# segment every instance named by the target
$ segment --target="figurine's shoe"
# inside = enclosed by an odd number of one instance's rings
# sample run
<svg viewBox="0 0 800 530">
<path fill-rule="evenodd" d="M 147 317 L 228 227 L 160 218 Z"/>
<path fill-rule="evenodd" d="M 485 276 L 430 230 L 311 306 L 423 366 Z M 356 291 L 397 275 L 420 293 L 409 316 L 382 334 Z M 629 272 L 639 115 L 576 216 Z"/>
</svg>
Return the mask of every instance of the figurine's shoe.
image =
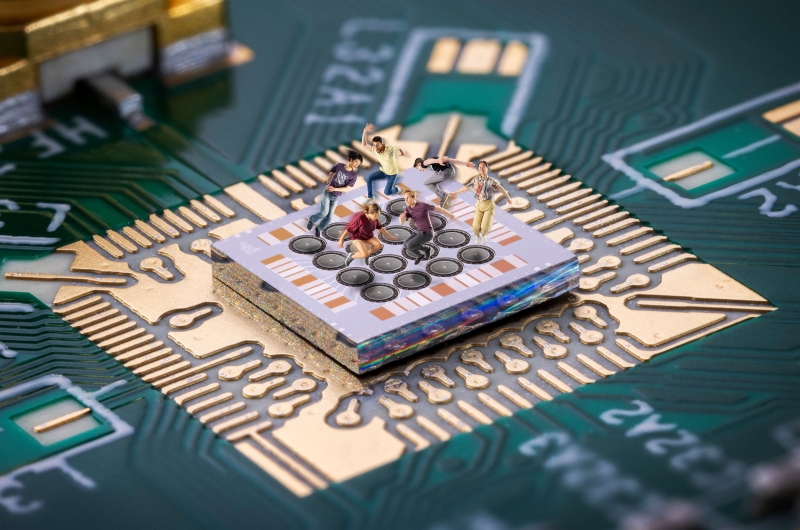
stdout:
<svg viewBox="0 0 800 530">
<path fill-rule="evenodd" d="M 451 200 L 452 199 L 452 195 L 448 193 L 446 193 L 444 197 L 441 201 L 441 206 L 442 208 L 446 208 Z"/>
<path fill-rule="evenodd" d="M 350 254 L 349 252 L 345 259 L 345 266 L 350 266 L 353 260 L 353 253 L 351 252 Z"/>
</svg>

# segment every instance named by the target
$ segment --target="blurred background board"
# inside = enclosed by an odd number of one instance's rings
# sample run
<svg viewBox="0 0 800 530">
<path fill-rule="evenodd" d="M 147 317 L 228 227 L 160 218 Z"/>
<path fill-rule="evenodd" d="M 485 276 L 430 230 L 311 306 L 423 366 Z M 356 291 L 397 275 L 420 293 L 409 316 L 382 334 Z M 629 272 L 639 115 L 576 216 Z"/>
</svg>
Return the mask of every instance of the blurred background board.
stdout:
<svg viewBox="0 0 800 530">
<path fill-rule="evenodd" d="M 296 528 L 790 528 L 798 522 L 790 502 L 800 473 L 787 462 L 800 440 L 798 226 L 800 199 L 800 73 L 796 29 L 800 6 L 786 2 L 672 2 L 342 3 L 229 0 L 223 5 L 230 40 L 252 53 L 232 66 L 189 80 L 146 72 L 125 78 L 142 100 L 146 128 L 120 118 L 83 89 L 44 104 L 40 123 L 0 137 L 0 256 L 4 273 L 110 276 L 109 268 L 131 265 L 120 286 L 68 299 L 83 282 L 0 280 L 0 528 L 236 528 L 258 526 Z M 169 300 L 130 301 L 118 293 L 143 277 L 166 289 L 169 274 L 187 284 L 209 258 L 204 243 L 314 203 L 329 168 L 357 140 L 366 121 L 413 153 L 490 158 L 511 195 L 530 201 L 516 213 L 566 247 L 586 238 L 587 268 L 608 254 L 624 257 L 613 281 L 578 296 L 598 313 L 589 319 L 572 318 L 572 298 L 490 331 L 472 333 L 435 358 L 456 385 L 453 389 L 410 365 L 401 376 L 419 403 L 385 389 L 389 371 L 371 380 L 347 380 L 278 327 L 269 329 L 291 349 L 249 337 L 234 346 L 219 338 L 245 331 L 204 327 L 243 303 L 222 295 L 172 307 Z M 739 286 L 763 298 L 718 299 L 709 294 L 658 298 L 663 322 L 680 320 L 665 303 L 702 304 L 701 315 L 724 311 L 730 329 L 675 337 L 660 354 L 657 336 L 631 350 L 619 344 L 623 323 L 599 300 L 632 274 L 645 274 L 656 290 L 668 273 L 692 267 L 695 261 L 734 281 L 708 285 Z M 241 401 L 273 426 L 261 439 L 281 453 L 229 438 L 235 427 L 217 429 L 227 418 L 202 417 L 215 409 L 175 403 L 175 396 L 214 383 L 239 398 L 250 375 L 276 361 L 289 364 L 284 388 L 312 379 L 311 399 L 283 420 L 272 396 Z M 387 426 L 386 447 L 397 451 L 344 471 L 314 461 L 287 428 L 303 412 L 335 396 L 322 423 L 331 431 L 345 431 L 352 415 Z M 534 194 L 516 176 L 548 165 L 530 178 L 558 169 L 569 189 L 549 200 L 591 188 L 611 211 L 591 221 L 546 225 L 564 215 Z M 235 351 L 244 344 L 254 348 L 239 379 L 225 380 L 213 366 L 203 380 L 169 396 L 145 374 Z M 532 338 L 561 344 L 557 337 L 536 332 L 537 317 L 549 314 L 571 338 L 562 368 Z M 639 227 L 645 230 L 625 246 L 663 237 L 630 254 L 663 253 L 637 263 L 608 241 Z M 154 348 L 126 359 L 113 341 L 127 332 L 181 353 Z M 495 350 L 533 366 L 524 376 L 539 389 L 526 388 Z M 111 266 L 78 271 L 72 259 L 86 255 L 82 242 Z M 137 222 L 158 227 L 167 220 L 180 236 L 151 241 Z M 494 372 L 458 360 L 467 345 L 480 351 Z M 598 332 L 612 357 L 601 354 L 570 323 Z M 484 400 L 457 367 L 492 380 Z M 519 333 L 533 358 L 501 342 L 508 329 Z M 206 288 L 201 282 L 162 297 L 185 300 Z M 650 272 L 648 267 L 687 253 L 693 261 Z M 456 396 L 440 407 L 422 382 Z M 11 40 L 1 41 L 2 60 L 17 53 Z M 402 421 L 399 405 L 414 406 L 415 419 Z M 464 430 L 438 411 L 444 408 L 467 424 Z M 624 231 L 603 233 L 605 226 L 629 220 Z M 441 432 L 423 427 L 418 417 L 432 418 Z M 149 268 L 139 265 L 142 258 L 162 260 Z M 620 215 L 587 231 L 587 223 Z M 364 177 L 377 167 L 367 155 Z M 145 246 L 125 229 L 140 230 Z M 203 328 L 207 341 L 190 341 Z M 87 305 L 66 313 L 73 300 Z"/>
</svg>

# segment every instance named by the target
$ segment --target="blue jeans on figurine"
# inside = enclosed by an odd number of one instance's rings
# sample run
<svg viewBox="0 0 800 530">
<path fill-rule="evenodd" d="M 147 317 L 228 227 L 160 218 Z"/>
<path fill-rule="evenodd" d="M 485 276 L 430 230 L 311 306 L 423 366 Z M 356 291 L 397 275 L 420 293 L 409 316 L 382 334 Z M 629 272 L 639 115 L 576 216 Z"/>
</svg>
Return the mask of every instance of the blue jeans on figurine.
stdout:
<svg viewBox="0 0 800 530">
<path fill-rule="evenodd" d="M 387 178 L 387 182 L 384 191 L 385 196 L 399 193 L 400 189 L 394 185 L 397 179 L 397 175 L 386 175 L 383 171 L 379 170 L 369 175 L 366 179 L 367 191 L 367 196 L 370 200 L 374 198 L 373 191 L 373 181 Z"/>
<path fill-rule="evenodd" d="M 319 206 L 321 207 L 319 212 L 309 217 L 308 221 L 309 225 L 316 225 L 319 231 L 324 230 L 330 222 L 334 210 L 338 200 L 338 196 L 332 195 L 328 191 L 324 191 L 321 196 Z"/>
</svg>

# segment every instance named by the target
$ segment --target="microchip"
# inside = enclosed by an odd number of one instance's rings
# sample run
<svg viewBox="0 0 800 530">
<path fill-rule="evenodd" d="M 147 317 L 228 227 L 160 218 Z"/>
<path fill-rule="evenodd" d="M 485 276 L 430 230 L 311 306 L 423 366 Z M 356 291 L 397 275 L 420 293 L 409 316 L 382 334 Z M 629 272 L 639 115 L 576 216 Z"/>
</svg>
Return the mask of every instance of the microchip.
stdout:
<svg viewBox="0 0 800 530">
<path fill-rule="evenodd" d="M 431 216 L 434 233 L 430 246 L 431 258 L 416 265 L 401 243 L 415 232 L 398 221 L 406 206 L 403 197 L 377 195 L 383 225 L 398 241 L 379 236 L 384 244 L 379 254 L 373 255 L 366 266 L 362 259 L 345 266 L 347 247 L 339 249 L 338 240 L 349 219 L 360 210 L 365 200 L 362 189 L 341 195 L 331 223 L 316 237 L 306 229 L 307 217 L 317 209 L 310 207 L 215 243 L 214 277 L 356 373 L 362 373 L 417 352 L 560 295 L 578 286 L 578 262 L 573 254 L 497 207 L 487 243 L 475 244 L 471 229 L 475 200 L 468 194 L 460 194 L 447 206 L 454 220 L 434 212 Z M 401 174 L 403 188 L 422 190 L 426 175 L 412 168 Z M 419 193 L 423 202 L 436 203 L 436 195 Z M 442 186 L 452 192 L 460 186 L 455 181 Z"/>
</svg>

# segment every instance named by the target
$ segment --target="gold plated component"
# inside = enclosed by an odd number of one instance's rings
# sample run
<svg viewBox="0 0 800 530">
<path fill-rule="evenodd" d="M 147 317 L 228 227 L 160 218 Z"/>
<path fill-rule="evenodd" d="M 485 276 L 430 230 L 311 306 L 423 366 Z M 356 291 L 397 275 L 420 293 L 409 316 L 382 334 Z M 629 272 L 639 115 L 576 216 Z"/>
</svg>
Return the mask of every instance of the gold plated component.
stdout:
<svg viewBox="0 0 800 530">
<path fill-rule="evenodd" d="M 605 338 L 601 332 L 594 330 L 589 330 L 574 322 L 570 322 L 569 326 L 574 332 L 578 334 L 580 342 L 584 344 L 588 344 L 592 345 L 601 343 Z"/>
<path fill-rule="evenodd" d="M 772 123 L 778 123 L 789 119 L 796 116 L 800 115 L 800 99 L 773 109 L 762 114 L 763 118 Z"/>
<path fill-rule="evenodd" d="M 534 228 L 540 231 L 546 230 L 563 222 L 573 219 L 586 213 L 586 212 L 590 212 L 607 204 L 607 201 L 603 200 L 589 204 L 589 205 L 559 216 L 553 219 L 534 226 Z M 581 224 L 576 221 L 575 224 Z"/>
<path fill-rule="evenodd" d="M 577 256 L 577 260 L 579 264 L 583 264 L 589 261 L 592 258 L 587 254 L 582 254 L 584 255 L 579 255 Z"/>
<path fill-rule="evenodd" d="M 575 225 L 581 226 L 596 220 L 609 217 L 614 212 L 619 209 L 619 205 L 611 205 L 597 210 L 596 208 L 588 213 L 577 216 L 573 221 Z M 607 204 L 607 201 L 601 201 L 603 202 Z"/>
<path fill-rule="evenodd" d="M 263 174 L 258 176 L 259 182 L 263 185 L 268 189 L 277 195 L 282 198 L 288 198 L 290 195 L 290 191 L 280 184 L 273 179 Z"/>
<path fill-rule="evenodd" d="M 190 203 L 191 207 L 207 219 L 216 222 L 221 222 L 221 217 L 215 211 L 211 209 L 201 202 L 196 200 L 191 200 Z"/>
<path fill-rule="evenodd" d="M 583 230 L 592 232 L 599 229 L 625 219 L 629 217 L 631 213 L 624 211 L 609 215 L 588 223 L 582 226 Z"/>
<path fill-rule="evenodd" d="M 122 230 L 124 235 L 132 239 L 135 243 L 144 248 L 150 248 L 153 246 L 152 242 L 142 235 L 142 234 L 131 227 L 124 227 Z"/>
<path fill-rule="evenodd" d="M 472 349 L 462 351 L 459 357 L 461 362 L 468 365 L 478 366 L 483 372 L 490 373 L 494 372 L 494 368 L 484 359 L 483 353 L 478 350 Z"/>
<path fill-rule="evenodd" d="M 244 402 L 238 402 L 200 416 L 198 420 L 202 423 L 206 424 L 215 421 L 239 411 L 245 408 L 246 406 Z"/>
<path fill-rule="evenodd" d="M 467 402 L 460 399 L 457 403 L 458 408 L 476 421 L 482 424 L 486 425 L 490 425 L 493 421 L 488 416 Z"/>
<path fill-rule="evenodd" d="M 299 211 L 306 208 L 310 207 L 311 205 L 305 203 L 303 199 L 301 198 L 296 198 L 290 202 L 290 205 L 294 210 Z"/>
<path fill-rule="evenodd" d="M 487 388 L 490 384 L 490 380 L 486 376 L 475 374 L 473 374 L 466 369 L 458 365 L 455 370 L 457 374 L 465 380 L 465 386 L 471 390 L 482 389 Z"/>
<path fill-rule="evenodd" d="M 506 334 L 500 337 L 500 343 L 501 347 L 515 351 L 527 357 L 533 357 L 535 353 L 525 345 L 523 339 L 520 335 L 512 334 Z"/>
<path fill-rule="evenodd" d="M 563 346 L 549 343 L 540 337 L 534 335 L 533 340 L 542 350 L 544 357 L 548 359 L 558 359 L 566 357 L 568 353 L 567 349 Z"/>
<path fill-rule="evenodd" d="M 257 227 L 258 226 L 247 218 L 243 218 L 225 224 L 212 229 L 208 231 L 208 235 L 216 239 L 223 239 Z"/>
<path fill-rule="evenodd" d="M 191 414 L 210 408 L 227 401 L 233 399 L 233 394 L 230 392 L 225 392 L 220 394 L 196 403 L 196 404 L 189 406 L 186 410 Z"/>
<path fill-rule="evenodd" d="M 616 294 L 632 288 L 645 287 L 649 286 L 651 282 L 650 277 L 639 273 L 630 275 L 623 283 L 611 287 L 609 292 Z"/>
<path fill-rule="evenodd" d="M 378 401 L 382 405 L 387 408 L 390 418 L 401 420 L 410 418 L 414 413 L 414 409 L 408 405 L 398 403 L 385 396 L 381 396 Z"/>
<path fill-rule="evenodd" d="M 308 378 L 301 378 L 296 380 L 286 389 L 275 392 L 272 397 L 274 399 L 282 399 L 298 393 L 309 393 L 313 391 L 317 388 L 317 383 L 314 379 Z"/>
<path fill-rule="evenodd" d="M 174 357 L 172 362 L 174 362 L 180 358 L 179 354 L 175 359 L 172 348 L 166 347 L 168 348 L 162 348 L 124 363 L 125 368 L 133 369 L 147 365 L 170 356 Z"/>
<path fill-rule="evenodd" d="M 624 360 L 606 348 L 598 345 L 596 352 L 604 358 L 613 364 L 622 369 L 626 369 L 631 368 L 635 365 Z"/>
<path fill-rule="evenodd" d="M 642 224 L 639 220 L 634 218 L 630 218 L 610 225 L 595 231 L 592 234 L 593 237 L 604 237 L 611 234 L 619 231 L 625 228 Z"/>
<path fill-rule="evenodd" d="M 291 175 L 295 179 L 299 181 L 303 185 L 307 187 L 312 189 L 317 187 L 318 183 L 304 172 L 293 166 L 290 165 L 285 167 L 285 171 Z"/>
<path fill-rule="evenodd" d="M 606 241 L 606 246 L 616 246 L 620 244 L 625 243 L 646 234 L 651 233 L 654 231 L 652 227 L 641 227 L 628 232 L 610 239 Z"/>
<path fill-rule="evenodd" d="M 145 335 L 146 330 L 142 328 L 137 328 L 130 331 L 126 332 L 104 341 L 97 343 L 98 347 L 107 351 L 111 351 L 109 348 L 125 342 L 131 339 Z M 114 329 L 114 333 L 118 333 L 119 330 Z"/>
<path fill-rule="evenodd" d="M 91 409 L 87 407 L 83 409 L 69 413 L 49 421 L 35 426 L 33 429 L 35 433 L 43 433 L 72 422 L 90 414 L 91 414 Z"/>
<path fill-rule="evenodd" d="M 545 182 L 556 177 L 561 174 L 561 169 L 550 169 L 553 164 L 548 162 L 508 178 L 509 183 L 513 184 L 516 183 L 519 189 L 527 189 Z M 532 192 L 528 195 L 534 195 L 538 192 Z"/>
<path fill-rule="evenodd" d="M 593 190 L 590 188 L 583 188 L 550 201 L 544 205 L 548 208 L 556 208 L 576 203 L 583 198 L 585 198 L 591 194 Z M 599 194 L 596 195 L 599 199 Z"/>
<path fill-rule="evenodd" d="M 238 441 L 257 435 L 263 431 L 271 428 L 273 424 L 270 420 L 266 420 L 257 424 L 239 430 L 226 436 L 225 439 L 230 442 Z"/>
<path fill-rule="evenodd" d="M 163 341 L 155 341 L 136 348 L 116 356 L 116 360 L 123 363 L 143 355 L 151 353 L 163 347 Z"/>
<path fill-rule="evenodd" d="M 118 285 L 124 285 L 128 282 L 122 278 L 113 278 L 94 276 L 70 275 L 61 275 L 45 273 L 5 272 L 5 279 L 41 281 L 51 281 L 84 282 L 99 285 L 105 285 L 109 286 Z"/>
<path fill-rule="evenodd" d="M 607 369 L 595 361 L 583 354 L 578 354 L 577 358 L 579 362 L 580 362 L 594 372 L 602 377 L 607 377 L 616 373 L 616 371 Z"/>
<path fill-rule="evenodd" d="M 528 195 L 535 195 L 557 187 L 567 182 L 571 179 L 571 175 L 565 175 L 560 177 L 552 179 L 543 183 L 529 188 L 527 192 Z M 521 189 L 524 189 L 530 181 L 524 181 L 517 186 Z"/>
<path fill-rule="evenodd" d="M 543 320 L 538 322 L 535 327 L 536 331 L 541 334 L 550 336 L 562 343 L 570 343 L 570 338 L 560 330 L 559 324 L 551 320 Z"/>
<path fill-rule="evenodd" d="M 177 315 L 170 318 L 169 323 L 170 327 L 177 329 L 182 329 L 190 327 L 198 320 L 203 317 L 209 315 L 213 312 L 211 308 L 206 307 L 188 314 Z"/>
<path fill-rule="evenodd" d="M 57 307 L 53 308 L 53 312 L 58 315 L 62 316 L 65 320 L 70 321 L 63 315 L 69 315 L 85 309 L 102 300 L 102 299 L 99 295 L 95 295 L 61 308 Z M 109 306 L 99 307 L 96 312 L 104 309 Z"/>
<path fill-rule="evenodd" d="M 511 202 L 506 204 L 502 206 L 502 209 L 506 211 L 513 211 L 524 210 L 530 207 L 530 202 L 528 199 L 521 197 L 515 196 L 511 198 Z"/>
<path fill-rule="evenodd" d="M 278 418 L 283 418 L 291 416 L 296 408 L 303 404 L 307 403 L 311 400 L 311 396 L 303 395 L 288 401 L 272 404 L 268 409 L 268 413 L 271 417 Z"/>
<path fill-rule="evenodd" d="M 502 416 L 512 416 L 512 411 L 500 403 L 492 397 L 486 393 L 480 392 L 478 396 L 479 401 L 499 415 Z"/>
<path fill-rule="evenodd" d="M 639 264 L 644 263 L 663 256 L 668 254 L 674 251 L 682 250 L 682 246 L 674 244 L 669 244 L 671 245 L 666 245 L 643 255 L 635 257 L 633 261 L 635 264 Z"/>
<path fill-rule="evenodd" d="M 597 310 L 593 307 L 589 305 L 583 305 L 573 310 L 573 315 L 576 319 L 590 322 L 600 328 L 607 328 L 608 324 L 607 322 L 598 317 Z"/>
<path fill-rule="evenodd" d="M 134 375 L 144 375 L 161 369 L 172 364 L 177 363 L 182 359 L 180 354 L 173 354 L 166 357 L 139 367 L 133 370 Z M 163 350 L 171 350 L 170 348 L 166 348 Z"/>
<path fill-rule="evenodd" d="M 173 227 L 168 223 L 159 217 L 155 214 L 151 214 L 149 217 L 149 222 L 159 230 L 173 238 L 177 238 L 180 237 L 180 232 Z"/>
<path fill-rule="evenodd" d="M 198 215 L 193 211 L 185 206 L 178 207 L 178 212 L 186 219 L 191 223 L 198 227 L 203 228 L 208 228 L 208 222 L 202 217 Z M 204 208 L 204 206 L 200 203 Z"/>
<path fill-rule="evenodd" d="M 158 243 L 162 243 L 166 242 L 166 238 L 162 234 L 158 232 L 153 228 L 140 220 L 136 220 L 134 223 L 135 227 L 146 236 L 152 240 Z"/>
<path fill-rule="evenodd" d="M 783 128 L 789 132 L 797 136 L 800 136 L 800 118 L 795 119 L 783 124 Z"/>
<path fill-rule="evenodd" d="M 194 232 L 194 227 L 183 219 L 173 212 L 165 209 L 162 213 L 165 219 L 186 233 L 190 233 Z"/>
<path fill-rule="evenodd" d="M 459 431 L 464 433 L 471 432 L 472 428 L 466 423 L 454 414 L 444 408 L 440 408 L 436 410 L 440 418 Z"/>
<path fill-rule="evenodd" d="M 596 277 L 586 278 L 584 277 L 579 279 L 579 289 L 583 291 L 593 291 L 598 289 L 602 283 L 609 281 L 617 277 L 617 274 L 614 272 L 609 272 L 602 275 Z"/>
<path fill-rule="evenodd" d="M 582 186 L 582 182 L 571 182 L 571 183 L 564 185 L 542 194 L 536 197 L 537 202 L 547 202 L 553 199 L 564 196 L 578 189 Z M 560 204 L 563 204 L 573 199 L 568 199 Z M 532 188 L 530 191 L 536 188 Z"/>
<path fill-rule="evenodd" d="M 164 280 L 170 280 L 174 279 L 174 275 L 169 270 L 165 268 L 162 260 L 157 257 L 148 257 L 140 261 L 139 268 L 144 271 L 151 272 L 156 274 Z"/>
<path fill-rule="evenodd" d="M 286 381 L 284 377 L 278 377 L 262 383 L 253 383 L 246 385 L 243 389 L 243 397 L 250 399 L 255 399 L 264 397 L 271 390 L 284 384 Z"/>
<path fill-rule="evenodd" d="M 72 320 L 72 327 L 80 330 L 81 329 L 103 321 L 115 315 L 119 314 L 119 309 L 113 308 L 83 318 L 79 320 Z"/>
<path fill-rule="evenodd" d="M 513 214 L 517 219 L 524 223 L 529 224 L 545 217 L 545 214 L 539 210 L 533 210 L 526 212 Z"/>
<path fill-rule="evenodd" d="M 117 355 L 121 353 L 126 352 L 141 345 L 149 343 L 153 341 L 155 337 L 151 334 L 147 334 L 133 339 L 126 342 L 120 343 L 114 347 L 106 348 L 107 353 L 111 355 Z"/>
<path fill-rule="evenodd" d="M 207 374 L 203 373 L 200 373 L 185 379 L 166 386 L 161 389 L 165 395 L 169 395 L 177 391 L 187 388 L 196 384 L 203 381 L 207 380 Z"/>
<path fill-rule="evenodd" d="M 129 321 L 107 329 L 101 332 L 92 335 L 88 335 L 87 338 L 92 341 L 97 343 L 101 348 L 105 349 L 102 345 L 107 343 L 114 344 L 116 340 L 120 340 L 120 333 L 122 333 L 136 327 L 136 323 Z M 141 333 L 144 333 L 144 329 L 138 328 L 141 329 Z"/>
<path fill-rule="evenodd" d="M 107 230 L 106 234 L 111 241 L 117 245 L 123 248 L 126 252 L 131 253 L 137 253 L 139 249 L 136 245 L 132 243 L 129 239 L 118 233 L 113 230 Z"/>
<path fill-rule="evenodd" d="M 154 387 L 159 388 L 174 381 L 174 380 L 201 372 L 205 371 L 207 369 L 218 366 L 227 362 L 238 359 L 252 353 L 252 347 L 247 346 L 224 355 L 216 359 L 212 360 L 179 373 L 171 375 L 161 380 L 157 380 L 153 384 Z"/>
<path fill-rule="evenodd" d="M 111 304 L 108 302 L 103 302 L 85 307 L 85 305 L 79 306 L 85 308 L 78 311 L 73 312 L 70 314 L 60 313 L 56 310 L 53 311 L 59 314 L 63 314 L 62 318 L 66 321 L 71 323 L 79 321 L 89 316 L 108 310 Z M 98 296 L 94 297 L 97 302 L 102 299 Z"/>
<path fill-rule="evenodd" d="M 212 243 L 210 240 L 202 238 L 204 239 L 198 239 L 193 241 L 190 246 L 190 249 L 192 252 L 205 254 L 206 256 L 211 257 L 211 247 Z"/>
<path fill-rule="evenodd" d="M 289 374 L 292 370 L 292 365 L 288 361 L 282 360 L 277 360 L 271 362 L 265 369 L 251 374 L 248 378 L 249 381 L 259 381 L 268 377 L 283 375 Z"/>
<path fill-rule="evenodd" d="M 513 166 L 523 161 L 530 159 L 533 155 L 533 151 L 524 151 L 524 152 L 495 163 L 491 165 L 494 171 L 499 171 Z"/>
<path fill-rule="evenodd" d="M 533 404 L 519 394 L 515 392 L 508 387 L 504 385 L 498 385 L 498 393 L 510 400 L 513 403 L 521 408 L 532 408 Z"/>
<path fill-rule="evenodd" d="M 495 351 L 494 353 L 495 357 L 503 363 L 506 372 L 512 374 L 521 374 L 527 372 L 530 368 L 529 363 L 523 360 L 515 359 L 500 351 Z"/>
<path fill-rule="evenodd" d="M 328 173 L 321 170 L 312 164 L 305 160 L 300 160 L 298 164 L 302 170 L 311 175 L 318 181 L 322 183 L 327 183 Z M 365 160 L 360 167 L 369 167 L 369 162 Z M 349 150 L 349 147 L 344 149 Z M 326 169 L 330 169 L 330 165 L 329 167 Z"/>
<path fill-rule="evenodd" d="M 679 255 L 661 262 L 655 264 L 648 267 L 648 272 L 652 273 L 659 272 L 666 269 L 689 260 L 697 260 L 697 256 L 687 253 L 683 253 Z"/>
<path fill-rule="evenodd" d="M 279 170 L 273 170 L 271 173 L 273 178 L 292 191 L 296 193 L 302 193 L 304 187 L 297 182 L 293 178 Z M 313 187 L 316 187 L 316 183 L 313 183 Z"/>
<path fill-rule="evenodd" d="M 239 183 L 226 187 L 224 190 L 228 196 L 264 221 L 270 221 L 285 216 L 286 212 L 276 205 L 267 199 L 245 183 Z"/>
<path fill-rule="evenodd" d="M 538 369 L 537 374 L 541 379 L 549 384 L 563 393 L 567 393 L 572 392 L 572 389 L 565 383 L 559 379 L 549 372 L 543 369 Z"/>
<path fill-rule="evenodd" d="M 498 176 L 503 177 L 508 177 L 512 175 L 517 175 L 522 173 L 522 172 L 540 164 L 543 159 L 540 155 L 536 157 L 531 158 L 512 166 L 498 171 Z M 546 168 L 539 171 L 546 171 Z M 553 165 L 551 163 L 548 167 Z"/>
<path fill-rule="evenodd" d="M 212 208 L 225 217 L 231 218 L 235 216 L 235 212 L 229 208 L 223 203 L 221 201 L 210 195 L 204 195 L 203 200 L 204 198 L 205 203 Z"/>
<path fill-rule="evenodd" d="M 190 367 L 192 364 L 188 361 L 182 361 L 144 376 L 142 379 L 145 382 L 151 382 L 160 380 Z"/>
<path fill-rule="evenodd" d="M 476 39 L 471 39 L 464 45 L 455 69 L 460 73 L 465 74 L 488 74 L 492 73 L 495 67 L 501 48 L 500 42 L 496 40 Z"/>
<path fill-rule="evenodd" d="M 639 251 L 667 240 L 666 236 L 653 236 L 643 241 L 636 243 L 620 248 L 620 255 L 628 255 Z"/>
<path fill-rule="evenodd" d="M 522 43 L 518 41 L 509 41 L 506 45 L 497 68 L 497 74 L 504 76 L 516 76 L 520 75 L 527 60 L 528 54 L 528 48 Z"/>
<path fill-rule="evenodd" d="M 558 244 L 562 244 L 574 236 L 574 232 L 568 228 L 564 227 L 543 234 L 548 238 Z"/>
<path fill-rule="evenodd" d="M 439 157 L 446 155 L 450 145 L 456 134 L 460 125 L 461 117 L 459 113 L 454 113 L 449 117 L 448 122 L 443 133 L 442 142 L 439 149 L 438 154 Z"/>
<path fill-rule="evenodd" d="M 442 366 L 434 364 L 430 364 L 423 367 L 421 371 L 421 376 L 426 379 L 434 380 L 447 387 L 452 388 L 456 386 L 455 382 L 447 376 L 445 370 Z"/>
<path fill-rule="evenodd" d="M 679 309 L 690 310 L 705 310 L 755 312 L 770 312 L 776 309 L 771 306 L 737 305 L 731 304 L 696 303 L 684 302 L 655 301 L 640 300 L 636 302 L 638 307 L 647 308 Z"/>
<path fill-rule="evenodd" d="M 398 433 L 399 434 L 411 442 L 414 446 L 415 451 L 420 451 L 429 447 L 430 443 L 422 436 L 405 424 L 398 424 L 396 428 Z"/>
<path fill-rule="evenodd" d="M 259 417 L 259 413 L 256 411 L 251 411 L 218 424 L 213 427 L 212 430 L 215 434 L 219 434 L 253 421 Z"/>
<path fill-rule="evenodd" d="M 598 259 L 597 263 L 581 270 L 582 274 L 592 274 L 601 270 L 616 269 L 622 266 L 622 261 L 618 256 L 608 255 Z"/>
<path fill-rule="evenodd" d="M 385 381 L 384 386 L 384 391 L 391 394 L 399 395 L 408 401 L 413 403 L 418 402 L 419 399 L 417 395 L 410 391 L 406 382 L 397 378 L 392 378 Z"/>
<path fill-rule="evenodd" d="M 587 252 L 593 249 L 595 245 L 593 241 L 589 239 L 583 238 L 577 238 L 572 241 L 567 249 L 568 250 L 574 253 L 581 252 Z"/>
<path fill-rule="evenodd" d="M 232 381 L 241 379 L 246 372 L 252 370 L 261 366 L 262 362 L 260 359 L 255 359 L 239 365 L 227 366 L 218 370 L 218 376 L 220 380 L 227 381 Z"/>
<path fill-rule="evenodd" d="M 437 388 L 425 381 L 420 381 L 417 386 L 427 394 L 427 399 L 430 403 L 438 405 L 448 403 L 453 399 L 452 393 L 446 390 Z"/>
<path fill-rule="evenodd" d="M 435 423 L 427 418 L 423 416 L 418 416 L 416 419 L 417 423 L 424 429 L 440 441 L 447 441 L 451 438 L 449 433 L 440 427 Z"/>
<path fill-rule="evenodd" d="M 518 383 L 524 388 L 541 400 L 545 401 L 549 401 L 553 399 L 552 395 L 537 385 L 533 383 L 527 379 L 523 377 L 518 377 Z"/>
<path fill-rule="evenodd" d="M 220 388 L 220 384 L 215 382 L 190 391 L 173 398 L 177 405 L 181 406 L 185 403 L 189 401 L 216 391 Z"/>
<path fill-rule="evenodd" d="M 355 427 L 362 423 L 362 417 L 358 414 L 359 402 L 357 398 L 352 398 L 343 412 L 337 414 L 335 421 L 337 425 L 345 427 Z"/>
<path fill-rule="evenodd" d="M 433 49 L 427 63 L 427 71 L 431 73 L 440 74 L 445 74 L 451 71 L 461 49 L 461 45 L 458 39 L 446 37 L 438 39 L 434 45 Z"/>
<path fill-rule="evenodd" d="M 590 384 L 596 381 L 591 378 L 586 376 L 573 367 L 562 361 L 557 364 L 557 365 L 560 370 L 582 385 Z"/>
<path fill-rule="evenodd" d="M 583 210 L 586 206 L 602 198 L 601 194 L 595 194 L 576 200 L 572 202 L 556 208 L 555 213 L 559 215 L 565 214 L 579 209 Z M 607 201 L 600 201 L 604 203 L 607 203 Z"/>
<path fill-rule="evenodd" d="M 703 162 L 678 171 L 663 177 L 663 180 L 669 182 L 674 182 L 685 178 L 711 168 L 713 166 L 713 162 L 709 160 Z"/>
</svg>

